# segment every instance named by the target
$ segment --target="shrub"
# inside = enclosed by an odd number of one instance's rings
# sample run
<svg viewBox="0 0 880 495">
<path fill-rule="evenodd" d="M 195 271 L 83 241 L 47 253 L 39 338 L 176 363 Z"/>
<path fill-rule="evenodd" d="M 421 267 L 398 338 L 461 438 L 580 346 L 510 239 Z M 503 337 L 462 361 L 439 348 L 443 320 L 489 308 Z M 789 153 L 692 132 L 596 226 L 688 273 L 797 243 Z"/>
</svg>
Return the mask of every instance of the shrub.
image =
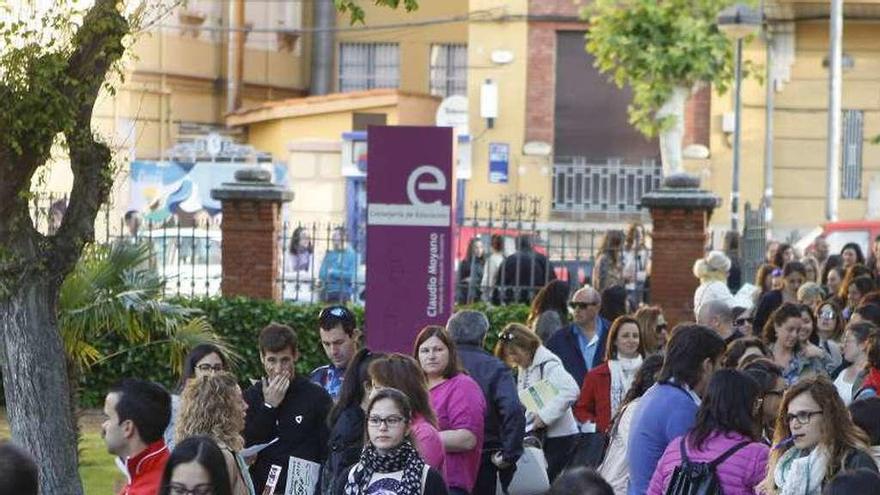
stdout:
<svg viewBox="0 0 880 495">
<path fill-rule="evenodd" d="M 257 344 L 258 334 L 263 327 L 272 322 L 287 324 L 297 331 L 300 355 L 296 368 L 297 373 L 306 374 L 316 367 L 326 364 L 327 360 L 319 341 L 317 316 L 321 309 L 320 305 L 304 305 L 284 304 L 240 298 L 227 298 L 178 299 L 173 302 L 202 310 L 218 336 L 222 337 L 230 348 L 235 349 L 241 358 L 233 370 L 244 386 L 263 375 Z M 84 407 L 101 407 L 106 390 L 114 383 L 124 377 L 136 377 L 156 381 L 173 390 L 179 378 L 180 370 L 173 369 L 168 363 L 167 351 L 159 346 L 145 346 L 133 347 L 126 341 L 117 337 L 110 337 L 105 341 L 94 344 L 106 355 L 120 352 L 117 356 L 99 364 L 86 373 L 82 381 L 81 402 Z M 468 306 L 486 313 L 492 327 L 486 343 L 487 350 L 492 350 L 497 339 L 497 334 L 509 321 L 525 322 L 529 307 L 520 305 L 494 307 L 483 304 Z M 359 324 L 363 324 L 363 308 L 354 308 Z"/>
</svg>

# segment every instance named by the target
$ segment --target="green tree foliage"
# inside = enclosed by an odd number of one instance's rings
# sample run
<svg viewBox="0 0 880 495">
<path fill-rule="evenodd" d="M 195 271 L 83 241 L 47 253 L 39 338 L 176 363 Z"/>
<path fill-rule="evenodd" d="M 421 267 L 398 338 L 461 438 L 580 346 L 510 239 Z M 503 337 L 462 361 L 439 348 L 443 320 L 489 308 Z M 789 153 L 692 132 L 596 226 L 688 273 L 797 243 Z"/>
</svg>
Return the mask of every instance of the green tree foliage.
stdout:
<svg viewBox="0 0 880 495">
<path fill-rule="evenodd" d="M 349 13 L 351 24 L 359 23 L 363 23 L 365 18 L 365 13 L 358 0 L 334 0 L 336 8 L 339 12 Z M 407 13 L 418 9 L 418 0 L 372 0 L 375 5 L 380 6 L 384 6 L 397 9 L 402 2 Z"/>
<path fill-rule="evenodd" d="M 732 44 L 716 26 L 716 17 L 720 10 L 734 2 L 730 0 L 596 0 L 591 6 L 584 9 L 581 15 L 589 20 L 586 48 L 595 58 L 595 66 L 619 87 L 630 86 L 634 97 L 628 109 L 630 123 L 647 136 L 653 136 L 671 124 L 670 117 L 658 121 L 655 117 L 657 111 L 668 99 L 676 87 L 692 88 L 699 84 L 712 84 L 716 90 L 724 93 L 733 77 L 734 66 Z"/>
</svg>

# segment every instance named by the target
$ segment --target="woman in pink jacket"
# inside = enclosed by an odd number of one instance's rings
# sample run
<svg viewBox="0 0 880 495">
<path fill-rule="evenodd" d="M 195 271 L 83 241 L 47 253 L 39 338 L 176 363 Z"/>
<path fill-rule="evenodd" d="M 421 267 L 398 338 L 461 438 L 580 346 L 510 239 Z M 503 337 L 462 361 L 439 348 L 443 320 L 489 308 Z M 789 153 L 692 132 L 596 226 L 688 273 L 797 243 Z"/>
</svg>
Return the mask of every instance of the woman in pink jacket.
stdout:
<svg viewBox="0 0 880 495">
<path fill-rule="evenodd" d="M 756 487 L 766 475 L 769 448 L 760 442 L 758 414 L 762 408 L 759 398 L 760 390 L 758 383 L 741 371 L 724 369 L 715 372 L 697 415 L 695 426 L 684 436 L 673 439 L 659 461 L 649 486 L 648 495 L 662 495 L 672 479 L 675 471 L 682 463 L 682 451 L 692 463 L 709 463 L 725 456 L 715 469 L 715 473 L 725 495 L 750 495 L 756 493 Z"/>
</svg>

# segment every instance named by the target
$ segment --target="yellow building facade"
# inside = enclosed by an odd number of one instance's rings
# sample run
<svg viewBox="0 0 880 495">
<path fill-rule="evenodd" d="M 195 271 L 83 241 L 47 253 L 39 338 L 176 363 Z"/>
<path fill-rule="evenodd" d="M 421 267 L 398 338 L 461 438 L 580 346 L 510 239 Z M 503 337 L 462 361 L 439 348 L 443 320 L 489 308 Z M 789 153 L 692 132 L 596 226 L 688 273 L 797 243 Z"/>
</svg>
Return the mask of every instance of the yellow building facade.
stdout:
<svg viewBox="0 0 880 495">
<path fill-rule="evenodd" d="M 826 183 L 826 154 L 828 138 L 828 71 L 822 64 L 827 60 L 829 45 L 828 2 L 823 4 L 794 1 L 777 1 L 768 5 L 773 27 L 773 64 L 775 85 L 772 121 L 772 225 L 774 238 L 799 237 L 825 221 Z M 880 1 L 846 1 L 843 40 L 844 58 L 853 63 L 843 71 L 842 106 L 845 116 L 842 142 L 841 177 L 849 177 L 849 185 L 842 186 L 839 202 L 839 220 L 877 219 L 880 213 L 874 205 L 880 198 L 880 146 L 871 144 L 871 138 L 880 134 Z M 758 206 L 766 189 L 764 175 L 766 144 L 767 91 L 763 81 L 751 77 L 743 83 L 740 226 L 745 202 Z M 687 167 L 702 177 L 704 186 L 722 197 L 723 203 L 711 219 L 716 230 L 729 229 L 732 174 L 732 136 L 733 94 L 729 92 L 724 95 L 714 94 L 712 99 L 710 158 L 705 160 L 688 160 Z M 745 56 L 761 66 L 761 79 L 765 79 L 767 44 L 758 38 L 746 47 Z M 847 126 L 848 118 L 858 117 L 861 125 Z"/>
</svg>

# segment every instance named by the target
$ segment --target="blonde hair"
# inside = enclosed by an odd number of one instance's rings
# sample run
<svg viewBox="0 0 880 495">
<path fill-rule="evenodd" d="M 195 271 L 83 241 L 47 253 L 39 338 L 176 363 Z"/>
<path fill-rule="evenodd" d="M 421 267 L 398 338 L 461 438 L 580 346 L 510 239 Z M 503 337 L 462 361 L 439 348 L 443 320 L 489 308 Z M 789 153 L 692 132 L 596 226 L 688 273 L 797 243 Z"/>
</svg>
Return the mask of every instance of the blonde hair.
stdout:
<svg viewBox="0 0 880 495">
<path fill-rule="evenodd" d="M 702 282 L 717 281 L 726 281 L 728 272 L 731 266 L 731 261 L 722 251 L 712 251 L 704 258 L 699 259 L 694 263 L 693 270 L 693 275 Z"/>
<path fill-rule="evenodd" d="M 245 444 L 241 434 L 244 428 L 241 391 L 233 375 L 227 372 L 222 372 L 189 380 L 182 391 L 180 407 L 175 429 L 175 441 L 178 443 L 191 436 L 206 435 L 236 452 L 241 450 Z"/>
</svg>

